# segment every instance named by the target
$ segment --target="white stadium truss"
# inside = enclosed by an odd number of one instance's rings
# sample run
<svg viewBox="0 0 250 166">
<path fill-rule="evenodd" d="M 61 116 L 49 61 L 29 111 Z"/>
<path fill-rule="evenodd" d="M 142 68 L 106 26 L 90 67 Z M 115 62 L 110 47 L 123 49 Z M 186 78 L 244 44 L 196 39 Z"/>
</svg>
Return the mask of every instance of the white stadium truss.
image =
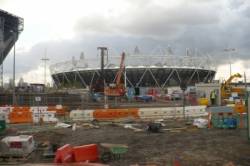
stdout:
<svg viewBox="0 0 250 166">
<path fill-rule="evenodd" d="M 162 87 L 173 85 L 178 85 L 180 82 L 185 81 L 189 84 L 193 84 L 197 82 L 207 82 L 211 81 L 214 77 L 215 73 L 215 67 L 213 67 L 211 57 L 202 55 L 197 56 L 193 56 L 188 55 L 184 56 L 168 55 L 147 55 L 135 54 L 137 55 L 126 54 L 125 61 L 125 70 L 123 74 L 126 79 L 127 86 L 133 87 L 138 86 L 151 86 Z M 60 63 L 57 63 L 50 66 L 50 70 L 54 81 L 57 86 L 73 87 L 77 85 L 83 87 L 91 86 L 100 74 L 100 57 L 84 59 L 84 58 L 77 60 L 73 56 L 72 60 Z M 105 77 L 107 77 L 108 82 L 112 82 L 119 67 L 121 56 L 110 56 L 106 59 L 105 70 Z"/>
</svg>

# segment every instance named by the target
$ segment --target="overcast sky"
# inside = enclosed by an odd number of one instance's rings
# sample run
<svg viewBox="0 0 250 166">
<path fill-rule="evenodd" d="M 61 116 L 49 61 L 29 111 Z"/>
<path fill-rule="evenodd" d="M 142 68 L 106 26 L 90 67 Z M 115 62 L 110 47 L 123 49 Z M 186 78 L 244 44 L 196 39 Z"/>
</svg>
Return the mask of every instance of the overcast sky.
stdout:
<svg viewBox="0 0 250 166">
<path fill-rule="evenodd" d="M 232 66 L 233 72 L 245 72 L 250 79 L 250 58 L 249 54 L 250 38 L 250 4 L 248 0 L 104 0 L 15 0 L 0 0 L 0 8 L 14 14 L 24 18 L 24 30 L 21 34 L 17 43 L 17 78 L 23 77 L 26 81 L 33 82 L 43 82 L 43 69 L 41 59 L 45 53 L 45 49 L 47 49 L 47 55 L 50 59 L 49 64 L 70 60 L 72 56 L 79 57 L 81 51 L 84 51 L 86 57 L 96 56 L 97 53 L 96 46 L 107 46 L 118 53 L 124 50 L 131 50 L 137 45 L 143 52 L 148 53 L 158 46 L 165 48 L 170 45 L 176 54 L 184 56 L 186 48 L 197 49 L 201 52 L 210 54 L 215 63 L 218 67 L 216 78 L 218 79 L 222 77 L 227 78 L 229 74 L 229 54 L 232 58 Z M 12 67 L 12 51 L 4 63 L 5 78 L 11 77 Z M 223 51 L 226 48 L 236 48 L 235 52 L 227 53 Z"/>
</svg>

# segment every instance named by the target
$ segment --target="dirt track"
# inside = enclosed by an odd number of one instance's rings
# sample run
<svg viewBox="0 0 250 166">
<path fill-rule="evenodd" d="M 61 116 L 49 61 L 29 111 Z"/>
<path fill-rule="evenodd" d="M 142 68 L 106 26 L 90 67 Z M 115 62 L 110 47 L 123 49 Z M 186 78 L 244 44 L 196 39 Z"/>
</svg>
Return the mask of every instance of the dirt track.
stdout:
<svg viewBox="0 0 250 166">
<path fill-rule="evenodd" d="M 181 130 L 173 132 L 167 131 L 163 131 L 163 133 L 155 133 L 149 134 L 145 132 L 135 132 L 130 129 L 125 129 L 120 126 L 110 124 L 106 125 L 100 125 L 100 129 L 93 129 L 86 127 L 77 128 L 77 130 L 73 132 L 71 128 L 61 129 L 52 129 L 42 132 L 34 133 L 34 138 L 38 144 L 48 141 L 62 145 L 68 143 L 74 145 L 81 145 L 95 143 L 108 143 L 127 144 L 129 147 L 129 151 L 119 160 L 110 162 L 109 165 L 120 166 L 125 166 L 138 163 L 141 164 L 150 163 L 154 163 L 158 165 L 172 165 L 174 157 L 180 161 L 181 166 L 210 165 L 216 165 L 220 166 L 232 161 L 236 165 L 240 165 L 245 166 L 250 165 L 250 144 L 247 138 L 247 131 L 244 129 L 231 130 L 227 129 L 196 129 L 189 127 L 185 130 Z M 41 155 L 43 151 L 36 150 L 30 157 L 28 161 L 33 163 L 40 162 L 52 162 L 54 159 L 44 159 Z M 182 121 L 170 121 L 165 122 L 166 128 L 185 127 Z M 145 124 L 140 124 L 140 128 L 145 127 Z"/>
</svg>

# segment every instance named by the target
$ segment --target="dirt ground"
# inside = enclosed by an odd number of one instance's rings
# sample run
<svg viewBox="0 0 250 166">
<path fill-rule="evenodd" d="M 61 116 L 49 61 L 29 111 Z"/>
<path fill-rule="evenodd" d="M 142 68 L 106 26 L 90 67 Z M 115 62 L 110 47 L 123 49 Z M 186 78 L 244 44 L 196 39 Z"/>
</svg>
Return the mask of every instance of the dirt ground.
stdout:
<svg viewBox="0 0 250 166">
<path fill-rule="evenodd" d="M 23 133 L 33 133 L 34 138 L 38 146 L 36 150 L 31 154 L 26 162 L 29 163 L 44 163 L 53 162 L 53 158 L 49 159 L 42 156 L 43 152 L 43 148 L 40 148 L 40 145 L 48 141 L 53 144 L 57 144 L 60 146 L 68 143 L 74 145 L 80 145 L 96 143 L 97 144 L 104 143 L 127 144 L 129 148 L 127 153 L 123 155 L 121 159 L 107 163 L 114 166 L 126 166 L 137 163 L 141 165 L 150 164 L 155 164 L 161 166 L 173 165 L 173 160 L 176 159 L 181 163 L 181 166 L 220 166 L 231 162 L 235 165 L 240 166 L 245 166 L 250 165 L 250 142 L 247 138 L 247 129 L 197 129 L 187 125 L 182 121 L 172 120 L 164 122 L 165 126 L 161 133 L 148 133 L 144 131 L 136 132 L 131 129 L 126 129 L 118 124 L 99 124 L 100 128 L 83 127 L 80 123 L 78 128 L 74 131 L 70 128 L 64 128 L 56 129 L 52 126 L 41 126 L 10 126 L 12 130 L 12 134 L 16 132 Z M 137 128 L 145 129 L 146 125 L 145 123 L 137 123 L 133 125 Z M 187 127 L 186 129 L 176 130 L 166 130 L 164 129 L 179 128 Z"/>
</svg>

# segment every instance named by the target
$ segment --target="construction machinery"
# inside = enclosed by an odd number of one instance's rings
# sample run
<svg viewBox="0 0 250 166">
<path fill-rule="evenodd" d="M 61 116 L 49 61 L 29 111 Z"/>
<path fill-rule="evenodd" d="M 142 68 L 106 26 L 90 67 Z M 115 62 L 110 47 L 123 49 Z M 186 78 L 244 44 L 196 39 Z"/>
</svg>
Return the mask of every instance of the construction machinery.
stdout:
<svg viewBox="0 0 250 166">
<path fill-rule="evenodd" d="M 111 96 L 115 97 L 124 96 L 126 92 L 125 88 L 124 83 L 122 83 L 121 79 L 123 71 L 124 71 L 125 67 L 124 60 L 125 62 L 125 53 L 123 52 L 121 56 L 120 68 L 119 69 L 114 80 L 114 83 L 109 84 L 109 85 L 104 88 L 104 94 L 107 96 Z"/>
<path fill-rule="evenodd" d="M 236 87 L 231 84 L 232 80 L 236 78 L 240 78 L 242 77 L 241 74 L 237 73 L 231 76 L 230 76 L 228 80 L 221 84 L 221 97 L 224 102 L 228 104 L 230 104 L 228 103 L 234 104 L 234 111 L 238 113 L 242 113 L 246 111 L 246 108 L 244 103 L 242 99 L 245 98 L 246 92 L 246 91 L 245 87 Z M 237 99 L 241 99 L 239 100 L 234 100 L 230 102 L 229 103 L 229 98 L 232 97 L 233 97 L 232 93 L 236 93 L 237 95 Z"/>
<path fill-rule="evenodd" d="M 231 84 L 232 80 L 236 78 L 240 78 L 242 77 L 241 74 L 237 73 L 235 74 L 230 76 L 228 80 L 227 80 L 223 83 L 221 85 L 221 95 L 222 99 L 228 99 L 231 95 L 233 93 L 237 93 L 239 97 L 240 96 L 244 96 L 245 94 L 245 88 L 241 87 L 233 87 Z"/>
</svg>

